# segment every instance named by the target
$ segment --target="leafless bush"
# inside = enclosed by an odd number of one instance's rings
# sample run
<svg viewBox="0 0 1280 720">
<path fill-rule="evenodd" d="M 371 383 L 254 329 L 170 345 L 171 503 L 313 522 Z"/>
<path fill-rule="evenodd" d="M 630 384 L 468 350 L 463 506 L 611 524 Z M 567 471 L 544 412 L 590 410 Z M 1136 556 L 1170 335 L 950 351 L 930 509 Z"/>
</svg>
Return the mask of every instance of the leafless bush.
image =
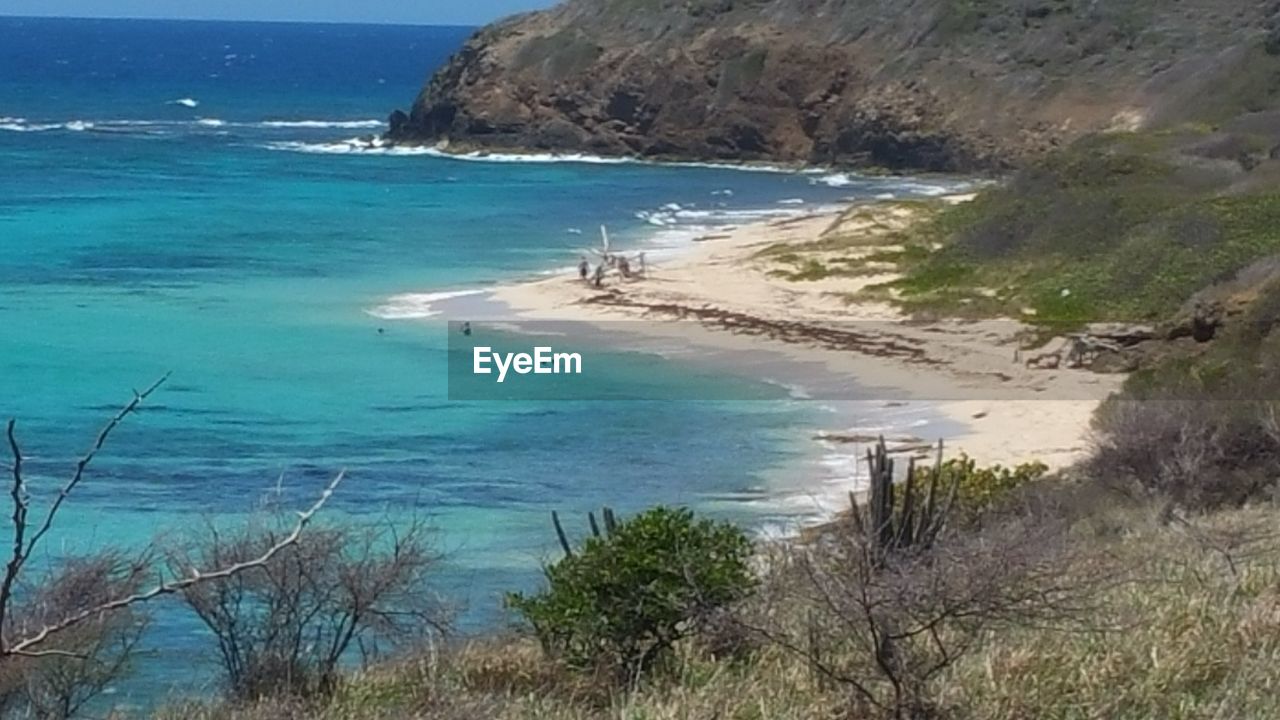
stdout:
<svg viewBox="0 0 1280 720">
<path fill-rule="evenodd" d="M 1280 468 L 1280 433 L 1275 431 L 1275 404 L 1268 402 L 1200 397 L 1180 397 L 1167 399 L 1119 399 L 1108 402 L 1096 418 L 1095 452 L 1084 470 L 1089 476 L 1112 486 L 1130 484 L 1165 498 L 1171 505 L 1197 510 L 1233 505 L 1261 496 L 1272 488 Z"/>
<path fill-rule="evenodd" d="M 226 564 L 173 566 L 174 574 L 166 578 L 153 563 L 151 552 L 144 550 L 132 556 L 109 551 L 58 560 L 40 579 L 31 583 L 29 564 L 54 526 L 66 502 L 87 477 L 87 471 L 115 429 L 166 381 L 167 375 L 139 393 L 102 427 L 88 450 L 75 463 L 69 479 L 59 487 L 43 512 L 35 515 L 15 419 L 5 423 L 4 441 L 10 454 L 8 493 L 10 499 L 9 548 L 0 578 L 0 713 L 5 717 L 70 718 L 123 673 L 140 636 L 144 619 L 140 608 L 152 599 L 185 591 L 206 582 L 228 579 L 272 560 L 279 553 L 294 545 L 344 477 L 340 472 L 311 507 L 297 514 L 290 531 L 279 534 L 275 543 L 260 547 L 260 553 Z"/>
<path fill-rule="evenodd" d="M 769 581 L 753 605 L 744 609 L 741 621 L 765 638 L 805 658 L 820 683 L 845 688 L 862 711 L 899 719 L 933 718 L 938 710 L 931 701 L 930 682 L 970 650 L 984 633 L 1015 625 L 1077 626 L 1089 615 L 1089 588 L 1067 573 L 1070 562 L 1065 528 L 1006 521 L 978 532 L 947 532 L 931 548 L 912 548 L 883 555 L 861 532 L 830 533 L 820 544 L 784 549 L 770 561 Z"/>
<path fill-rule="evenodd" d="M 445 631 L 446 611 L 427 588 L 427 579 L 437 563 L 437 555 L 431 551 L 427 526 L 418 521 L 398 530 L 389 524 L 369 526 L 343 524 L 316 529 L 269 561 L 237 575 L 186 588 L 181 597 L 215 635 L 229 695 L 242 700 L 273 696 L 308 697 L 333 691 L 341 662 L 355 651 L 364 659 L 379 653 L 383 644 L 428 636 Z M 227 533 L 211 525 L 200 534 L 167 552 L 171 568 L 236 564 L 278 543 L 282 532 L 277 518 L 272 518 Z"/>
<path fill-rule="evenodd" d="M 74 716 L 124 672 L 145 626 L 145 615 L 124 608 L 116 612 L 98 615 L 49 641 L 42 656 L 13 658 L 0 666 L 0 716 L 63 720 Z M 19 636 L 115 598 L 136 593 L 143 583 L 147 565 L 117 553 L 107 552 L 63 560 L 30 588 L 21 588 L 21 600 L 10 617 L 9 636 Z"/>
</svg>

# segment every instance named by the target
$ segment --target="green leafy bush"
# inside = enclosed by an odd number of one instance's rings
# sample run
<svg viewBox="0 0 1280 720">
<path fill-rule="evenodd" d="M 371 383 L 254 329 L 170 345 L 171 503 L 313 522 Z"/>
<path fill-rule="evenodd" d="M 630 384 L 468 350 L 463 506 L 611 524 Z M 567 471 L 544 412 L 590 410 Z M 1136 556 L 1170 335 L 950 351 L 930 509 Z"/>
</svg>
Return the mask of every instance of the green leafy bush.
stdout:
<svg viewBox="0 0 1280 720">
<path fill-rule="evenodd" d="M 996 465 L 985 467 L 978 467 L 975 461 L 966 455 L 945 462 L 942 466 L 942 487 L 949 487 L 954 481 L 956 488 L 956 496 L 953 508 L 956 517 L 963 522 L 970 522 L 1011 495 L 1015 491 L 1032 482 L 1043 478 L 1048 473 L 1048 466 L 1038 461 L 1020 464 L 1012 468 Z"/>
<path fill-rule="evenodd" d="M 506 602 L 534 629 L 546 651 L 574 667 L 603 669 L 631 681 L 662 659 L 676 641 L 696 632 L 701 622 L 716 610 L 745 596 L 755 583 L 748 565 L 753 546 L 742 530 L 731 524 L 696 518 L 690 510 L 658 507 L 619 523 L 607 536 L 588 538 L 578 551 L 545 568 L 548 587 L 538 595 L 510 594 Z"/>
<path fill-rule="evenodd" d="M 940 464 L 916 468 L 916 505 L 926 502 L 924 488 L 932 483 L 933 473 L 938 473 L 936 487 L 950 496 L 954 487 L 954 496 L 937 498 L 940 504 L 948 503 L 949 521 L 967 526 L 979 521 L 986 511 L 997 508 L 1017 491 L 1031 483 L 1043 479 L 1048 473 L 1048 466 L 1038 461 L 1023 463 L 1011 468 L 997 464 L 981 468 L 973 458 L 963 454 Z M 893 500 L 900 515 L 904 508 L 905 493 L 899 492 Z"/>
</svg>

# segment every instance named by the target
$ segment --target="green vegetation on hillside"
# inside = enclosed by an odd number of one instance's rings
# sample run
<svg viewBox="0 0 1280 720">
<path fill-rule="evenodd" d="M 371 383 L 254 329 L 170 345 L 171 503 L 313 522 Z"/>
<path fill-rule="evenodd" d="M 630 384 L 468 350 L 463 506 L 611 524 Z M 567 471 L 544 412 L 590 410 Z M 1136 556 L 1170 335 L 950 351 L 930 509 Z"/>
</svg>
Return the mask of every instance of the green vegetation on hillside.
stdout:
<svg viewBox="0 0 1280 720">
<path fill-rule="evenodd" d="M 973 201 L 945 209 L 919 233 L 906 240 L 914 251 L 898 255 L 907 275 L 888 285 L 907 308 L 969 314 L 1011 314 L 1035 323 L 1070 326 L 1099 321 L 1151 322 L 1165 319 L 1198 290 L 1227 277 L 1254 259 L 1280 251 L 1280 195 L 1270 192 L 1229 192 L 1237 173 L 1204 159 L 1169 155 L 1166 148 L 1195 139 L 1201 133 L 1191 130 L 1174 133 L 1120 134 L 1090 138 L 1017 173 L 1006 185 L 984 192 Z"/>
</svg>

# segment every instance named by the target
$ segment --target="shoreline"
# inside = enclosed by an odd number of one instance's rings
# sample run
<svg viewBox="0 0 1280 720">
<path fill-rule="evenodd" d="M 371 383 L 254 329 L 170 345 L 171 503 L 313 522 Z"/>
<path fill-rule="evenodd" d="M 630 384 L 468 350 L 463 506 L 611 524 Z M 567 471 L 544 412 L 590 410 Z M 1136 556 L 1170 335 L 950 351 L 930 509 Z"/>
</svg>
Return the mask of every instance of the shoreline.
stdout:
<svg viewBox="0 0 1280 720">
<path fill-rule="evenodd" d="M 800 478 L 796 495 L 811 494 L 820 515 L 841 506 L 848 491 L 860 490 L 859 457 L 871 435 L 883 432 L 908 452 L 940 438 L 878 423 L 870 431 L 851 424 L 895 412 L 924 411 L 923 430 L 948 426 L 943 437 L 947 458 L 965 453 L 983 465 L 1011 465 L 1038 460 L 1056 469 L 1070 465 L 1087 453 L 1089 420 L 1098 403 L 1120 384 L 1124 377 L 1069 369 L 1039 370 L 1015 362 L 1016 336 L 1023 326 L 1014 320 L 915 322 L 888 303 L 849 298 L 869 285 L 895 278 L 891 267 L 861 276 L 807 281 L 778 278 L 764 251 L 811 245 L 831 236 L 852 237 L 868 252 L 885 247 L 872 236 L 884 229 L 908 230 L 914 220 L 902 200 L 852 202 L 843 208 L 763 220 L 717 231 L 693 242 L 688 250 L 651 265 L 646 279 L 626 280 L 612 273 L 601 290 L 580 282 L 574 272 L 498 286 L 485 294 L 486 301 L 504 309 L 511 320 L 581 322 L 629 335 L 632 342 L 682 346 L 732 359 L 736 374 L 795 387 L 835 412 L 831 423 L 810 438 L 816 457 L 811 467 L 842 457 L 847 467 L 834 469 L 835 477 Z M 963 202 L 971 196 L 950 195 L 943 202 Z M 759 371 L 764 364 L 774 372 L 767 377 Z"/>
<path fill-rule="evenodd" d="M 447 141 L 432 142 L 391 139 L 384 135 L 362 136 L 317 143 L 297 143 L 275 146 L 270 149 L 327 154 L 362 153 L 429 157 L 462 162 L 542 164 L 631 165 L 667 168 L 706 169 L 804 176 L 832 187 L 845 187 L 853 184 L 855 178 L 889 178 L 900 179 L 907 183 L 918 182 L 923 186 L 934 180 L 953 181 L 960 177 L 972 187 L 988 184 L 996 180 L 999 175 L 979 173 L 960 175 L 953 173 L 836 164 L 826 165 L 797 161 L 703 159 L 680 157 L 599 154 L 583 151 L 555 151 L 532 148 L 488 148 L 481 146 L 454 147 Z"/>
</svg>

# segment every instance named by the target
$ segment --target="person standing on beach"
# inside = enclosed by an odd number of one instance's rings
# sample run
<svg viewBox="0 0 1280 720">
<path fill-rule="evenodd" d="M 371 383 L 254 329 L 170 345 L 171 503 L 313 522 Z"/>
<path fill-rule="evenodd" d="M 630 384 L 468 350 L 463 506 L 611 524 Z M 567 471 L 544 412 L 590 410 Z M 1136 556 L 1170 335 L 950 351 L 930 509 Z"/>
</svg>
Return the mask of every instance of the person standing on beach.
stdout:
<svg viewBox="0 0 1280 720">
<path fill-rule="evenodd" d="M 580 279 L 585 282 L 587 281 L 590 269 L 590 265 L 585 256 L 581 256 L 578 268 Z"/>
<path fill-rule="evenodd" d="M 598 288 L 602 287 L 603 281 L 605 274 L 605 266 L 603 262 L 596 266 L 594 278 L 594 285 Z"/>
</svg>

